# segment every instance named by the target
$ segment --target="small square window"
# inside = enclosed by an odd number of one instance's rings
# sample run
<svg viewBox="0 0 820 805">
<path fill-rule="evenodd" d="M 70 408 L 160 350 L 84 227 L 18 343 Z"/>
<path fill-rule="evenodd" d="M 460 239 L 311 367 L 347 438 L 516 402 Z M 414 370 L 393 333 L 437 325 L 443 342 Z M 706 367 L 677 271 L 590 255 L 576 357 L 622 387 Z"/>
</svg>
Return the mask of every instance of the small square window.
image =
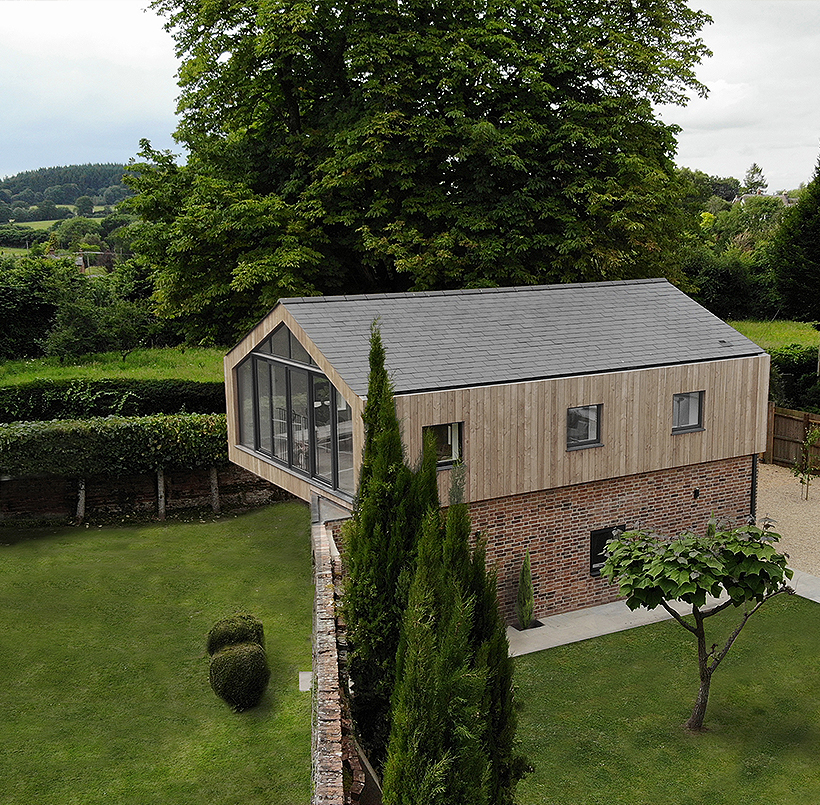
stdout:
<svg viewBox="0 0 820 805">
<path fill-rule="evenodd" d="M 434 438 L 438 465 L 442 466 L 452 464 L 462 459 L 462 422 L 428 426 L 422 428 L 423 437 L 427 438 L 428 433 Z"/>
<path fill-rule="evenodd" d="M 567 450 L 601 445 L 601 420 L 602 404 L 587 406 L 567 408 Z"/>
<path fill-rule="evenodd" d="M 593 576 L 600 576 L 601 569 L 607 557 L 606 546 L 607 541 L 626 530 L 625 525 L 618 525 L 620 526 L 609 527 L 592 531 L 590 535 L 590 574 Z"/>
<path fill-rule="evenodd" d="M 703 409 L 704 391 L 697 391 L 677 394 L 673 394 L 673 423 L 672 428 L 673 432 L 681 432 L 703 430 Z"/>
</svg>

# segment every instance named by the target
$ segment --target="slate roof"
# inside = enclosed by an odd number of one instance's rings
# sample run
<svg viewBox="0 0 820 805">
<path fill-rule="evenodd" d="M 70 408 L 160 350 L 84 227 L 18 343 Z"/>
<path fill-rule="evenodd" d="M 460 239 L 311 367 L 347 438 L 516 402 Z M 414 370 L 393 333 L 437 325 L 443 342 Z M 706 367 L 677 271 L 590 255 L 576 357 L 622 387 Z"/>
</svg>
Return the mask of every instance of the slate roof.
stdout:
<svg viewBox="0 0 820 805">
<path fill-rule="evenodd" d="M 396 394 L 486 385 L 760 355 L 763 350 L 662 278 L 608 282 L 376 295 L 289 298 L 280 300 L 356 394 L 366 397 L 370 326 L 377 317 Z"/>
</svg>

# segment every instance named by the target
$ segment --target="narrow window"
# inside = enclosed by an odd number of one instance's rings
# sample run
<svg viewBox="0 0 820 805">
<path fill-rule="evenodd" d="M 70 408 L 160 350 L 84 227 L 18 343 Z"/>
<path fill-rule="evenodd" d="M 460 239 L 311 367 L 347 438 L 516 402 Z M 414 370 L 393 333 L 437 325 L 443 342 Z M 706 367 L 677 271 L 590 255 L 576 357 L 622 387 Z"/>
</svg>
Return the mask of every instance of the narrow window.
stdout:
<svg viewBox="0 0 820 805">
<path fill-rule="evenodd" d="M 352 495 L 355 487 L 353 437 L 353 428 L 352 409 L 337 390 L 336 395 L 336 428 L 338 471 L 338 488 L 342 491 Z"/>
<path fill-rule="evenodd" d="M 614 526 L 592 531 L 590 535 L 590 575 L 595 576 L 600 576 L 601 569 L 606 559 L 606 542 L 626 530 L 624 525 Z"/>
<path fill-rule="evenodd" d="M 673 433 L 699 430 L 703 430 L 703 409 L 704 391 L 697 391 L 677 394 L 673 394 L 673 423 L 672 427 Z"/>
<path fill-rule="evenodd" d="M 237 372 L 237 392 L 239 419 L 239 443 L 251 449 L 255 448 L 256 429 L 254 419 L 254 401 L 253 364 L 249 360 L 239 365 Z"/>
<path fill-rule="evenodd" d="M 333 443 L 331 397 L 331 385 L 328 379 L 319 375 L 313 375 L 313 404 L 314 454 L 315 475 L 331 484 L 333 476 Z"/>
<path fill-rule="evenodd" d="M 567 449 L 570 450 L 588 447 L 601 446 L 601 419 L 602 405 L 596 405 L 567 408 Z"/>
<path fill-rule="evenodd" d="M 438 466 L 450 465 L 461 460 L 462 454 L 462 422 L 452 423 L 422 427 L 423 437 L 427 438 L 428 434 L 433 438 L 436 448 Z"/>
</svg>

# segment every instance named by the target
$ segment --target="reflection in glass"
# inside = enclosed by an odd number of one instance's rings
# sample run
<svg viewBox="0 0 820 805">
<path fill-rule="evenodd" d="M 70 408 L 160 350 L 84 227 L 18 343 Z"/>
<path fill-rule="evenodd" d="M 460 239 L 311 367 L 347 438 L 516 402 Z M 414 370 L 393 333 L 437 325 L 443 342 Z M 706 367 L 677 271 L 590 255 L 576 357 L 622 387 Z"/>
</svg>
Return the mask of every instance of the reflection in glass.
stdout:
<svg viewBox="0 0 820 805">
<path fill-rule="evenodd" d="M 291 382 L 291 395 L 292 459 L 292 467 L 306 472 L 310 472 L 310 435 L 308 397 L 308 372 L 291 368 L 290 372 Z"/>
<path fill-rule="evenodd" d="M 259 360 L 255 362 L 256 368 L 257 397 L 259 428 L 259 449 L 264 452 L 272 453 L 271 393 L 271 379 L 270 364 L 263 360 Z"/>
<path fill-rule="evenodd" d="M 332 434 L 331 386 L 327 378 L 319 375 L 313 375 L 313 419 L 315 458 L 315 475 L 332 483 L 332 451 L 333 447 Z"/>
<path fill-rule="evenodd" d="M 272 379 L 273 451 L 274 456 L 284 461 L 288 461 L 288 440 L 287 391 L 287 368 L 279 364 L 273 364 Z"/>
<path fill-rule="evenodd" d="M 237 389 L 239 424 L 239 443 L 244 446 L 253 449 L 255 444 L 254 404 L 253 391 L 253 365 L 251 360 L 247 360 L 237 367 Z"/>
<path fill-rule="evenodd" d="M 337 391 L 336 397 L 337 437 L 338 487 L 341 491 L 352 495 L 355 490 L 354 475 L 353 432 L 352 409 Z"/>
</svg>

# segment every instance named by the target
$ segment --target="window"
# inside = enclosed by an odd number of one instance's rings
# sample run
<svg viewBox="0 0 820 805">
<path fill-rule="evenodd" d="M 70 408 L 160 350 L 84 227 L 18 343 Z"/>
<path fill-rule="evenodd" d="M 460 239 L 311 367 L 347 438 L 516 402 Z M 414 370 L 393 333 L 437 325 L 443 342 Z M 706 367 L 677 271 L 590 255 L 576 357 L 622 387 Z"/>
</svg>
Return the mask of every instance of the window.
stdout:
<svg viewBox="0 0 820 805">
<path fill-rule="evenodd" d="M 600 571 L 607 557 L 606 546 L 606 542 L 626 530 L 624 525 L 620 525 L 592 531 L 590 537 L 590 574 L 593 576 L 600 576 Z"/>
<path fill-rule="evenodd" d="M 422 432 L 425 439 L 431 436 L 435 442 L 438 465 L 445 466 L 460 461 L 462 457 L 462 422 L 423 427 Z"/>
<path fill-rule="evenodd" d="M 703 429 L 703 409 L 704 391 L 697 391 L 677 394 L 673 394 L 673 422 L 672 429 L 673 433 L 701 430 Z"/>
<path fill-rule="evenodd" d="M 236 367 L 236 381 L 240 445 L 290 469 L 349 495 L 353 495 L 355 486 L 352 411 L 347 402 L 318 368 L 304 348 L 286 327 L 281 326 Z"/>
<path fill-rule="evenodd" d="M 567 409 L 567 449 L 569 450 L 602 445 L 601 436 L 601 418 L 602 404 L 587 406 L 575 407 Z"/>
</svg>

